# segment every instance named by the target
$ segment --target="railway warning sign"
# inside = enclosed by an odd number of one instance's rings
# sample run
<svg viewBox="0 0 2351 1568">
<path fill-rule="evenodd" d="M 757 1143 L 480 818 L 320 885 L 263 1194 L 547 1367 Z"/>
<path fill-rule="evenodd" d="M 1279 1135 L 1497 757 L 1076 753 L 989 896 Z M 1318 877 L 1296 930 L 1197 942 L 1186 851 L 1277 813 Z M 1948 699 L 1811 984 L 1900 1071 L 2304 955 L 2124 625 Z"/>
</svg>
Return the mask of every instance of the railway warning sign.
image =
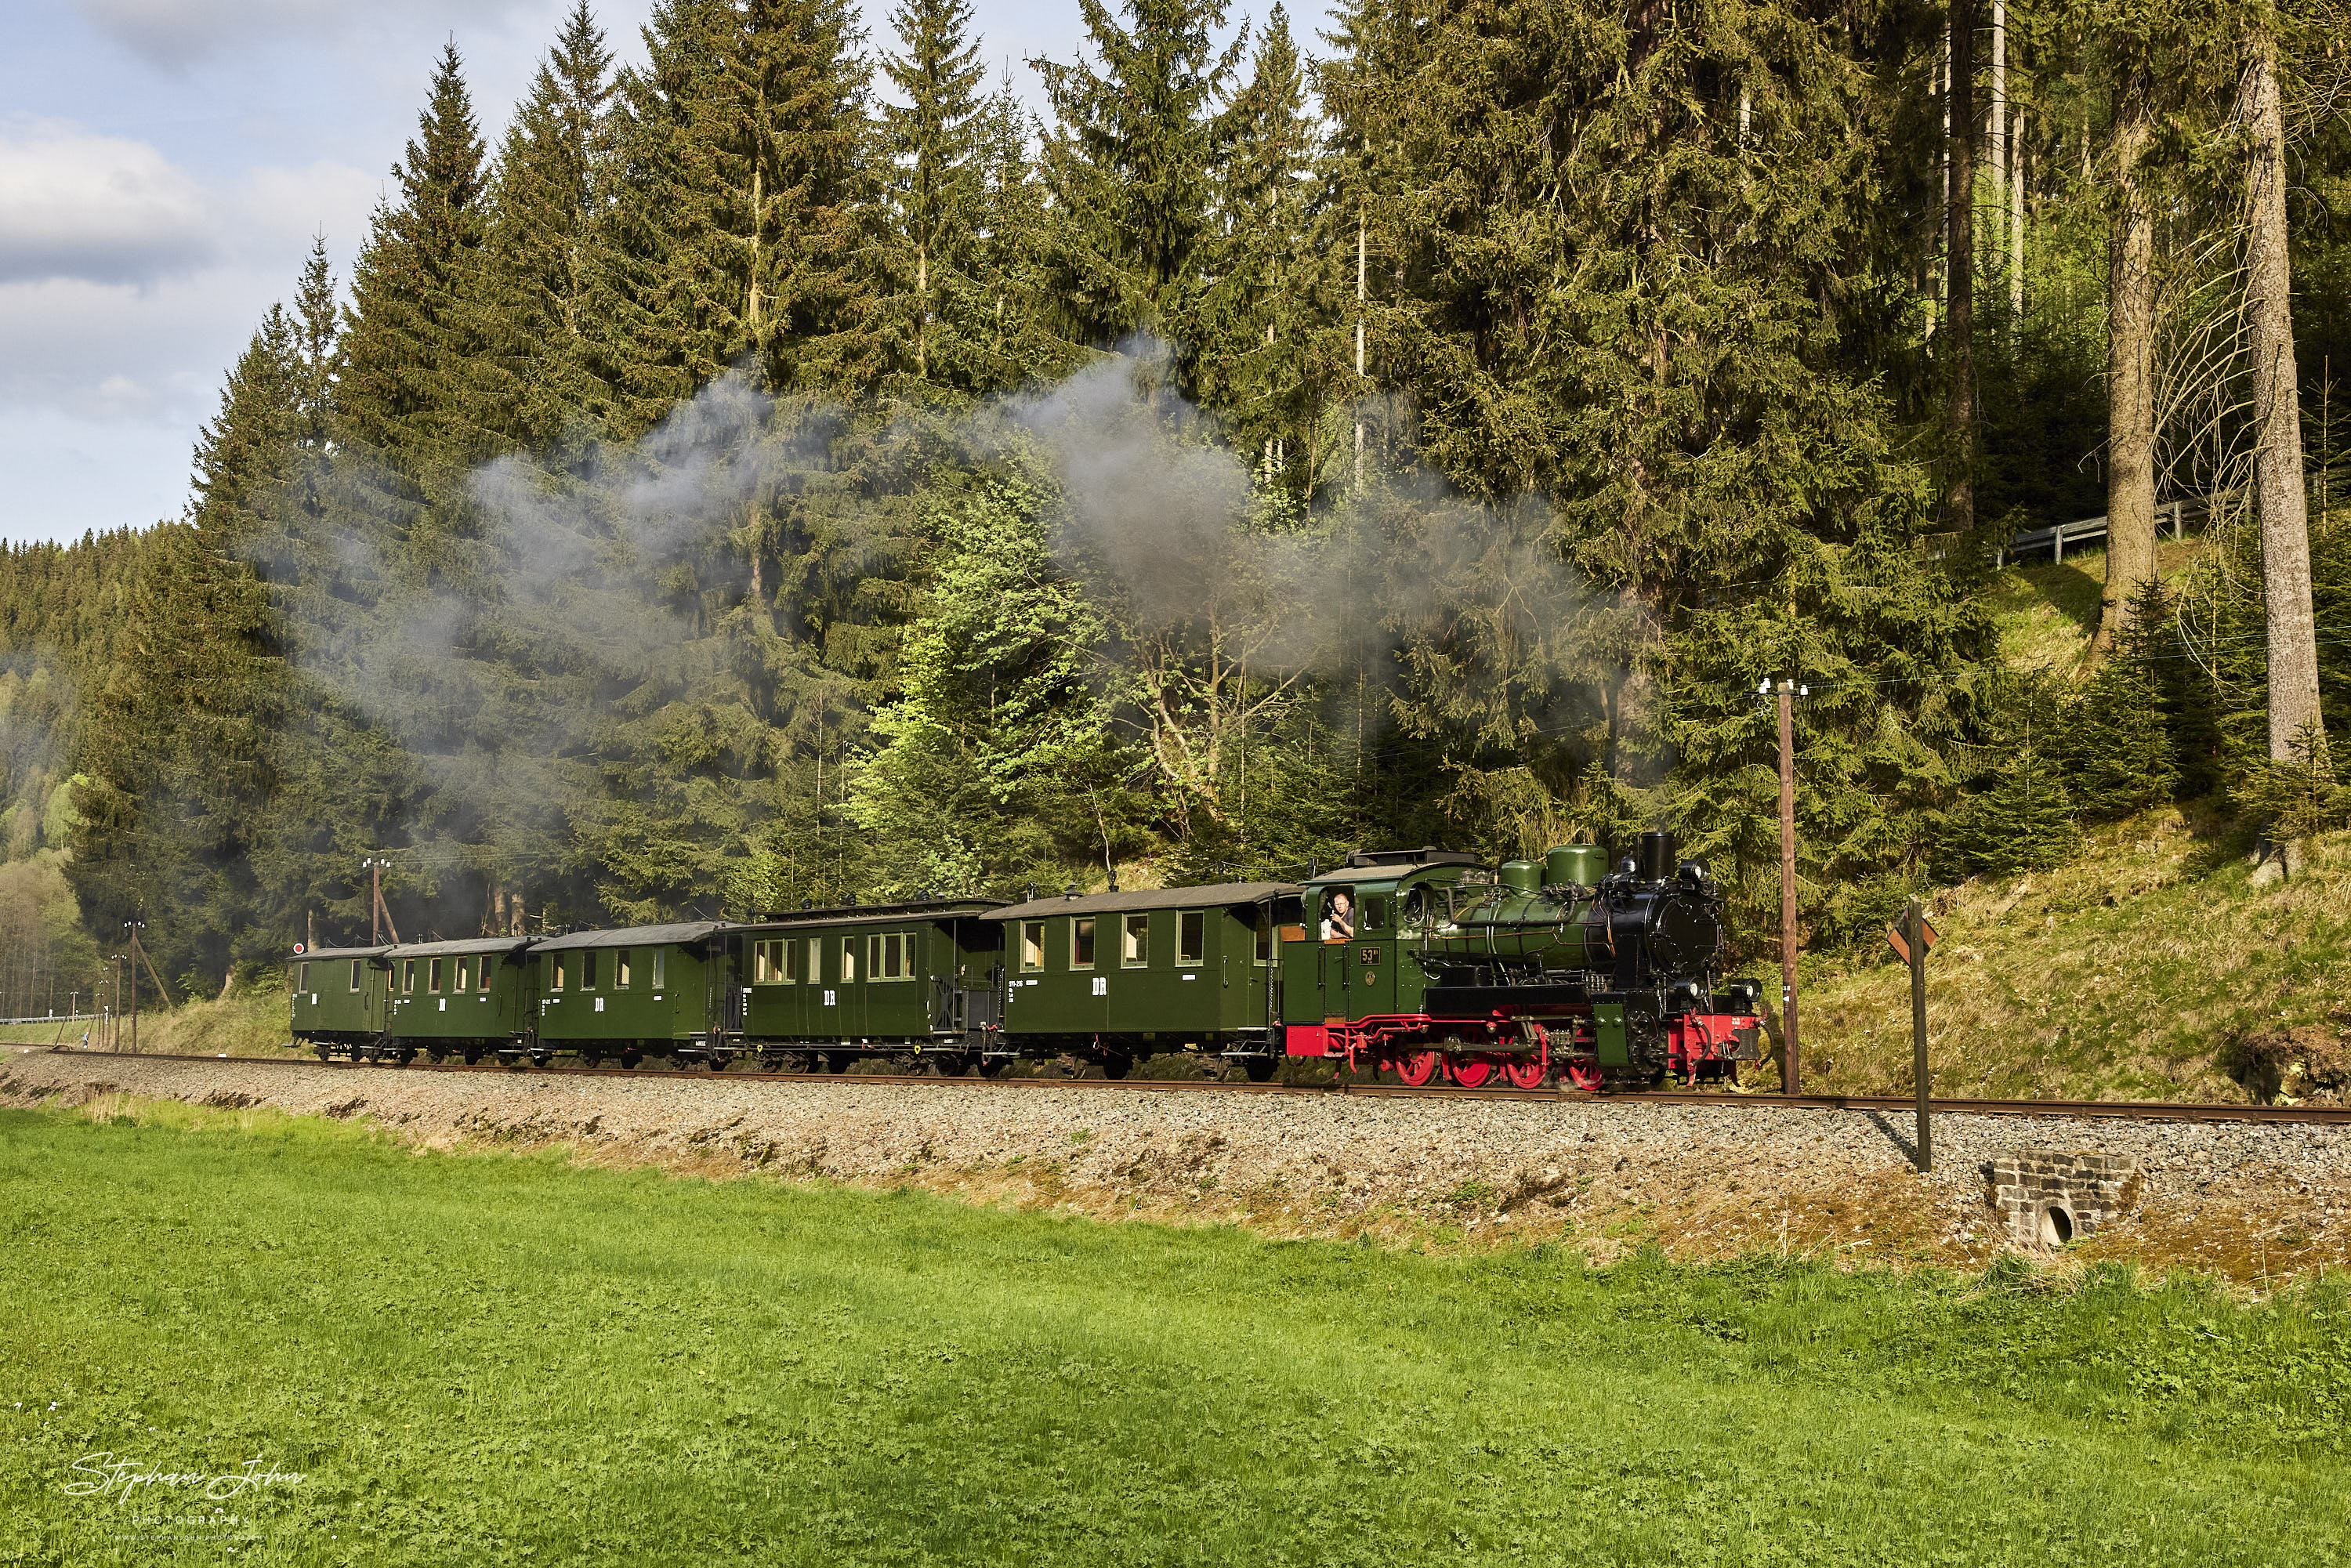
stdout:
<svg viewBox="0 0 2351 1568">
<path fill-rule="evenodd" d="M 1911 956 L 1908 944 L 1902 928 L 1902 921 L 1889 922 L 1886 930 L 1887 940 L 1901 959 L 1907 964 Z M 1922 917 L 1920 922 L 1924 949 L 1929 952 L 1938 937 L 1935 928 Z"/>
</svg>

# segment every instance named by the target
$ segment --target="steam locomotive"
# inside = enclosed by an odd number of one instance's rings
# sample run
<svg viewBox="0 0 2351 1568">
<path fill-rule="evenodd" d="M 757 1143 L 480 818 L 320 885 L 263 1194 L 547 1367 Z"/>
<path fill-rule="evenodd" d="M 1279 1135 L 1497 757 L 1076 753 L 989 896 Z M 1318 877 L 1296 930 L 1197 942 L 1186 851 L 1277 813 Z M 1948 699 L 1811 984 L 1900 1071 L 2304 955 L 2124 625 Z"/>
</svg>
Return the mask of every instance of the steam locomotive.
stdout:
<svg viewBox="0 0 2351 1568">
<path fill-rule="evenodd" d="M 1672 834 L 1653 831 L 1612 869 L 1605 851 L 1583 844 L 1491 868 L 1475 857 L 1432 848 L 1358 852 L 1302 880 L 1032 896 L 1015 903 L 944 898 L 811 908 L 758 918 L 298 952 L 291 956 L 292 1032 L 322 1057 L 405 1063 L 419 1055 L 547 1065 L 557 1057 L 633 1066 L 650 1057 L 721 1070 L 744 1058 L 773 1070 L 841 1072 L 863 1058 L 952 1074 L 995 1074 L 1015 1060 L 1071 1059 L 1123 1079 L 1141 1057 L 1180 1051 L 1223 1061 L 1257 1082 L 1271 1079 L 1283 1058 L 1313 1059 L 1413 1084 L 1608 1087 L 1726 1076 L 1762 1055 L 1759 983 L 1723 977 L 1722 893 L 1702 862 L 1677 860 Z"/>
</svg>

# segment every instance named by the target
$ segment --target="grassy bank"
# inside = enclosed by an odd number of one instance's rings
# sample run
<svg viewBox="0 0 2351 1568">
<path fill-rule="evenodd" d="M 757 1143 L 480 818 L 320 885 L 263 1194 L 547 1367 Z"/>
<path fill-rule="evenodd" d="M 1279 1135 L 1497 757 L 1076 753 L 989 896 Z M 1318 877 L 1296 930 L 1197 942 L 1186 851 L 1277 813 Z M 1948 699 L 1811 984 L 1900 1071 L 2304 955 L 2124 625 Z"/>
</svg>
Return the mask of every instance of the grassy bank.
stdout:
<svg viewBox="0 0 2351 1568">
<path fill-rule="evenodd" d="M 246 1056 L 297 1054 L 289 1050 L 287 997 L 280 986 L 269 985 L 215 999 L 187 1002 L 170 1009 L 142 1009 L 138 1019 L 138 1047 L 145 1052 Z M 79 1044 L 84 1030 L 90 1030 L 93 1049 L 100 1045 L 97 1024 L 85 1020 L 63 1027 L 54 1022 L 0 1027 L 0 1042 L 48 1045 L 53 1043 Z M 120 1029 L 122 1046 L 128 1050 L 132 1037 L 127 1019 Z"/>
<path fill-rule="evenodd" d="M 2093 832 L 2086 853 L 2055 871 L 1967 883 L 1941 897 L 1934 919 L 1942 938 L 1928 961 L 1929 1026 L 1935 1088 L 1951 1095 L 2245 1101 L 2251 1062 L 2296 1052 L 2325 1058 L 2343 1037 L 2351 967 L 2351 833 L 2313 840 L 2308 874 L 2289 884 L 2252 886 L 2248 843 L 2228 823 L 2168 810 Z M 1806 1083 L 1847 1092 L 1908 1092 L 1913 1081 L 1907 970 L 1876 951 L 1805 965 Z M 2342 1098 L 2321 1061 L 2318 1077 L 2287 1081 L 2288 1095 Z"/>
<path fill-rule="evenodd" d="M 1693 1270 L 1646 1260 L 1598 1272 L 1540 1250 L 1454 1259 L 969 1209 L 911 1195 L 683 1181 L 501 1156 L 414 1156 L 351 1128 L 257 1114 L 118 1105 L 91 1115 L 0 1113 L 6 1433 L 17 1461 L 0 1472 L 0 1563 L 216 1561 L 224 1535 L 241 1535 L 236 1559 L 292 1563 L 2330 1563 L 2351 1546 L 2340 1478 L 2351 1370 L 2342 1291 L 2244 1307 L 2189 1285 L 1854 1274 L 1772 1260 Z M 233 1526 L 151 1490 L 125 1505 L 62 1492 L 75 1460 L 101 1450 L 180 1472 L 220 1473 L 257 1457 L 302 1481 L 224 1504 Z"/>
</svg>

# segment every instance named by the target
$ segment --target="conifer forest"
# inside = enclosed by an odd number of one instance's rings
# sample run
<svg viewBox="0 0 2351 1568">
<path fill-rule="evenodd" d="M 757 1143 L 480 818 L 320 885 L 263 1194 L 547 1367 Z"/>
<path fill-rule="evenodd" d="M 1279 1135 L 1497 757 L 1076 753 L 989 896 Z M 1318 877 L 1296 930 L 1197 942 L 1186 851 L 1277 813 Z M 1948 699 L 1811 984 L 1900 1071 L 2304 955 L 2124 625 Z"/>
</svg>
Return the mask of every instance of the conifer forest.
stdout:
<svg viewBox="0 0 2351 1568">
<path fill-rule="evenodd" d="M 2351 819 L 2327 747 L 2351 722 L 2351 14 L 2339 0 L 1684 0 L 1351 1 L 1326 24 L 1206 0 L 1081 0 L 1087 48 L 1001 69 L 968 0 L 904 0 L 870 31 L 845 0 L 663 0 L 632 68 L 580 0 L 504 127 L 470 100 L 463 37 L 416 66 L 420 107 L 367 234 L 318 248 L 253 332 L 195 445 L 185 515 L 0 556 L 0 1013 L 60 1007 L 131 919 L 174 995 L 216 996 L 305 941 L 369 937 L 373 873 L 403 937 L 739 915 L 846 899 L 1293 875 L 1362 846 L 1437 844 L 1501 857 L 1667 825 L 1724 880 L 1749 954 L 1775 952 L 1779 892 L 1777 716 L 1758 685 L 1794 680 L 1799 875 L 1806 945 L 1860 944 L 1914 890 L 2074 855 L 2085 827 L 2171 800 L 2202 800 L 2281 841 Z M 2084 656 L 2039 664 L 2005 656 L 1987 596 L 2016 534 L 2105 514 L 2104 597 Z M 2156 572 L 2179 503 L 2202 542 L 2189 570 Z"/>
</svg>

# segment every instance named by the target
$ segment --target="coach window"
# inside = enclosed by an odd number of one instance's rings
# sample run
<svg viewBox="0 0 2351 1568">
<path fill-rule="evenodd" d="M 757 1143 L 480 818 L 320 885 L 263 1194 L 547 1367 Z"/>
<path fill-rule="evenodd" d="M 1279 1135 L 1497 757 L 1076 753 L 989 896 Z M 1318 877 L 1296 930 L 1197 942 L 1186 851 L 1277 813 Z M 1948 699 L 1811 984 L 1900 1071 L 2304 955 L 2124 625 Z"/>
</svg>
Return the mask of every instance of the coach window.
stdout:
<svg viewBox="0 0 2351 1568">
<path fill-rule="evenodd" d="M 653 952 L 652 967 L 652 984 L 656 990 L 663 988 L 665 983 L 666 948 L 657 947 Z"/>
<path fill-rule="evenodd" d="M 427 991 L 431 994 L 439 994 L 443 988 L 444 970 L 444 960 L 436 957 L 427 962 Z"/>
<path fill-rule="evenodd" d="M 461 956 L 455 961 L 453 991 L 464 992 L 471 988 L 470 980 L 472 970 L 472 960 Z"/>
<path fill-rule="evenodd" d="M 805 980 L 811 985 L 820 985 L 822 978 L 822 938 L 812 937 L 808 939 L 806 946 L 807 963 Z"/>
<path fill-rule="evenodd" d="M 778 984 L 782 982 L 782 967 L 781 952 L 789 945 L 780 939 L 753 942 L 753 969 L 752 979 L 754 984 Z"/>
<path fill-rule="evenodd" d="M 308 963 L 298 964 L 295 990 L 299 991 L 308 991 Z"/>
<path fill-rule="evenodd" d="M 1147 964 L 1150 917 L 1147 914 L 1127 915 L 1123 921 L 1122 944 L 1122 963 L 1123 967 L 1142 967 Z"/>
<path fill-rule="evenodd" d="M 1387 914 L 1390 901 L 1388 895 L 1382 894 L 1368 894 L 1363 898 L 1360 928 L 1364 931 L 1384 931 L 1388 925 Z"/>
<path fill-rule="evenodd" d="M 630 950 L 625 948 L 615 951 L 612 964 L 611 983 L 615 988 L 628 988 L 632 986 L 632 955 Z"/>
<path fill-rule="evenodd" d="M 1254 941 L 1254 962 L 1258 965 L 1267 965 L 1270 963 L 1274 924 L 1273 913 L 1270 905 L 1259 904 L 1253 907 L 1252 919 Z"/>
<path fill-rule="evenodd" d="M 596 988 L 598 978 L 598 956 L 595 950 L 589 949 L 582 952 L 580 966 L 580 989 L 590 990 Z"/>
<path fill-rule="evenodd" d="M 912 978 L 912 937 L 902 932 L 872 935 L 868 940 L 868 975 L 872 980 L 893 980 Z"/>
<path fill-rule="evenodd" d="M 413 958 L 403 960 L 402 970 L 402 990 L 403 994 L 413 993 L 415 986 L 417 961 Z"/>
<path fill-rule="evenodd" d="M 1206 914 L 1202 911 L 1185 911 L 1178 915 L 1178 936 L 1176 961 L 1180 965 L 1198 965 L 1204 962 L 1205 951 Z"/>
<path fill-rule="evenodd" d="M 496 961 L 494 956 L 485 956 L 480 959 L 475 982 L 475 988 L 480 991 L 487 991 L 490 988 L 490 977 L 492 969 Z"/>
<path fill-rule="evenodd" d="M 549 988 L 558 992 L 566 988 L 567 970 L 566 959 L 560 954 L 549 957 Z"/>
<path fill-rule="evenodd" d="M 1072 917 L 1071 930 L 1071 968 L 1075 969 L 1092 969 L 1094 961 L 1095 923 L 1094 917 Z"/>
<path fill-rule="evenodd" d="M 1019 965 L 1022 971 L 1041 971 L 1044 967 L 1044 922 L 1023 922 L 1021 927 Z"/>
<path fill-rule="evenodd" d="M 355 994 L 361 989 L 361 979 L 362 961 L 355 959 L 350 962 L 349 989 Z"/>
<path fill-rule="evenodd" d="M 857 937 L 849 936 L 842 939 L 840 956 L 841 966 L 840 981 L 845 984 L 853 982 L 856 977 L 856 961 Z"/>
</svg>

